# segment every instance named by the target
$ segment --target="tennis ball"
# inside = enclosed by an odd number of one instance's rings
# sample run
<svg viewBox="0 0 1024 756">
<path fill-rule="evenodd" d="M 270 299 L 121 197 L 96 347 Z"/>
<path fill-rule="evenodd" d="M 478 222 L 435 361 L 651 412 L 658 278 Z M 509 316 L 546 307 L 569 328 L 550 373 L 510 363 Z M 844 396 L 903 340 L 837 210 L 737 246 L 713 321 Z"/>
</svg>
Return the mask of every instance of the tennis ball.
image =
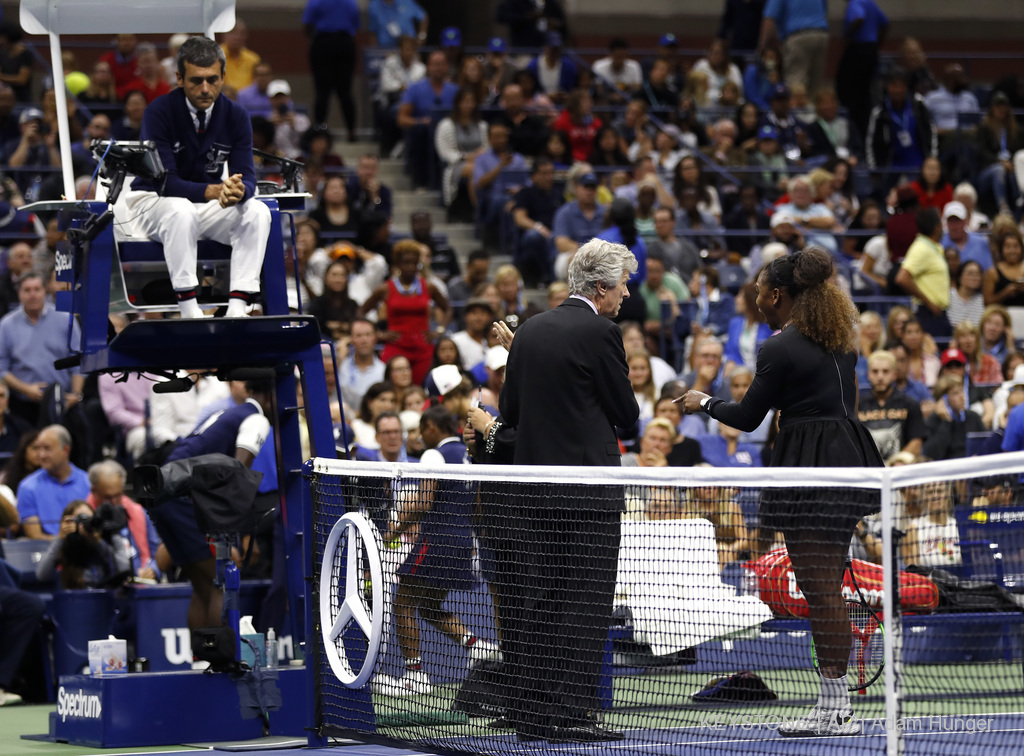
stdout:
<svg viewBox="0 0 1024 756">
<path fill-rule="evenodd" d="M 65 84 L 68 91 L 73 95 L 77 95 L 89 87 L 90 81 L 89 76 L 82 72 L 73 72 L 65 75 Z"/>
</svg>

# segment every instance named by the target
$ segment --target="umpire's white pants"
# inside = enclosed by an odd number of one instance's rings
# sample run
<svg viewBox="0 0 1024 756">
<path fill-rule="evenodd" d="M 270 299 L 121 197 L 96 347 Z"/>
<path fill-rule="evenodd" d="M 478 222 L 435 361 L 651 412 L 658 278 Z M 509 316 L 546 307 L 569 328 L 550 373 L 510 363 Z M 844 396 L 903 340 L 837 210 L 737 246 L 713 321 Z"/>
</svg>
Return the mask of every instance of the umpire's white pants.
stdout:
<svg viewBox="0 0 1024 756">
<path fill-rule="evenodd" d="M 181 197 L 162 197 L 153 192 L 125 190 L 115 207 L 115 221 L 124 225 L 117 237 L 124 238 L 123 234 L 143 236 L 162 243 L 173 289 L 178 290 L 197 288 L 197 240 L 210 239 L 231 246 L 230 287 L 232 291 L 256 292 L 260 290 L 260 276 L 271 224 L 271 213 L 267 205 L 254 198 L 225 209 L 215 200 L 197 204 Z"/>
</svg>

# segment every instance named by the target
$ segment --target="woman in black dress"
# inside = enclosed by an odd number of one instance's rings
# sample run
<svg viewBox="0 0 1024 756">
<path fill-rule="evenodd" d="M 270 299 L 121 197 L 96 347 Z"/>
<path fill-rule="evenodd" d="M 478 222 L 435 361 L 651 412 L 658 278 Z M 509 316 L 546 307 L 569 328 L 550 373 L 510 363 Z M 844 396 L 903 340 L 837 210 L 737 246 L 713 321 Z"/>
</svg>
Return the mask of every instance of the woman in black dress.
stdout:
<svg viewBox="0 0 1024 756">
<path fill-rule="evenodd" d="M 882 466 L 882 460 L 870 435 L 856 417 L 857 390 L 854 327 L 859 315 L 849 298 L 828 281 L 835 267 L 829 254 L 819 249 L 810 249 L 774 260 L 758 274 L 756 302 L 770 328 L 781 331 L 765 341 L 758 355 L 756 377 L 741 403 L 731 403 L 691 390 L 680 399 L 687 414 L 703 411 L 720 422 L 747 432 L 754 430 L 773 407 L 780 410 L 780 428 L 774 444 L 770 466 L 801 467 L 847 467 Z M 795 577 L 809 605 L 811 630 L 822 676 L 818 703 L 808 715 L 779 728 L 780 735 L 852 735 L 860 733 L 860 723 L 852 716 L 846 672 L 853 638 L 841 588 L 847 552 L 857 521 L 880 508 L 877 491 L 794 487 L 763 490 L 760 507 L 760 546 L 769 545 L 775 531 L 784 535 Z"/>
</svg>

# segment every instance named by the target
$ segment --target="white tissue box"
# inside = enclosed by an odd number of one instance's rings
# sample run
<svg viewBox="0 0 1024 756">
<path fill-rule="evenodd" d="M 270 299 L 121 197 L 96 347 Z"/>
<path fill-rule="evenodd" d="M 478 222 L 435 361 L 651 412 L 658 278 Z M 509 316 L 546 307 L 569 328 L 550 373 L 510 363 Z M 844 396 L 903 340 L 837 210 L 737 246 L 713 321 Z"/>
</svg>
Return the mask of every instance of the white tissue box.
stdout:
<svg viewBox="0 0 1024 756">
<path fill-rule="evenodd" d="M 101 676 L 127 673 L 127 658 L 126 641 L 122 639 L 115 639 L 111 635 L 108 639 L 89 641 L 88 646 L 88 658 L 90 675 Z"/>
</svg>

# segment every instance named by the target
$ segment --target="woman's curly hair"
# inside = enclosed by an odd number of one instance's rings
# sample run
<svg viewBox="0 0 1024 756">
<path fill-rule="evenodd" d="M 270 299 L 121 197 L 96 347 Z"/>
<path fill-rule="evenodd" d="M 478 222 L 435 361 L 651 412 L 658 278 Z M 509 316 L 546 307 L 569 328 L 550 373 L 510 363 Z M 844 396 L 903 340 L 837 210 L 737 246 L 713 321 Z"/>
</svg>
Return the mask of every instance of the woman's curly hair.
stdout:
<svg viewBox="0 0 1024 756">
<path fill-rule="evenodd" d="M 852 351 L 855 347 L 855 327 L 859 320 L 859 312 L 849 297 L 829 281 L 834 271 L 834 263 L 830 254 L 818 248 L 811 247 L 791 255 L 778 258 L 764 268 L 767 280 L 772 286 L 786 289 L 794 301 L 790 320 L 799 331 L 830 352 Z"/>
</svg>

